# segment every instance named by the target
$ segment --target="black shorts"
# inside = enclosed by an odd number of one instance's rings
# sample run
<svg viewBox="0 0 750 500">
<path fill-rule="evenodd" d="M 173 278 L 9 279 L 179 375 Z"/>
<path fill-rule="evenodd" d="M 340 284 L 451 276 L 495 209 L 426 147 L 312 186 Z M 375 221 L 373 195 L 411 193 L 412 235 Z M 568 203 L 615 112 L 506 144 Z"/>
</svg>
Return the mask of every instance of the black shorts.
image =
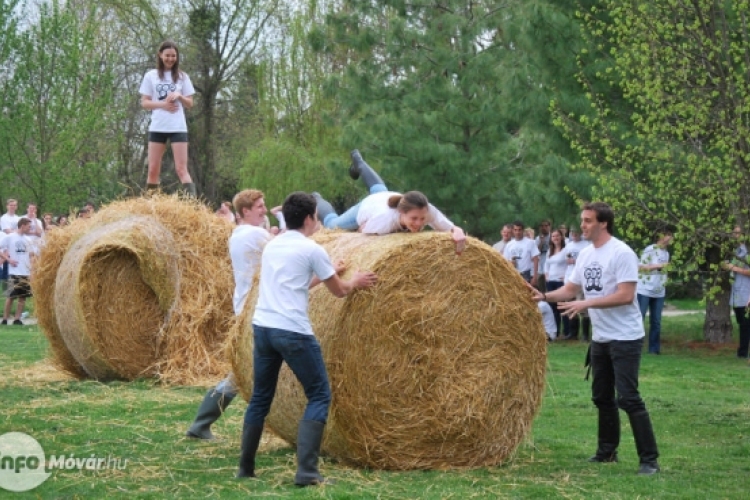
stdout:
<svg viewBox="0 0 750 500">
<path fill-rule="evenodd" d="M 31 297 L 32 293 L 28 276 L 10 275 L 9 277 L 8 296 L 11 298 L 22 298 Z"/>
<path fill-rule="evenodd" d="M 165 144 L 168 140 L 172 143 L 188 143 L 188 134 L 185 132 L 149 132 L 148 140 L 151 142 Z"/>
</svg>

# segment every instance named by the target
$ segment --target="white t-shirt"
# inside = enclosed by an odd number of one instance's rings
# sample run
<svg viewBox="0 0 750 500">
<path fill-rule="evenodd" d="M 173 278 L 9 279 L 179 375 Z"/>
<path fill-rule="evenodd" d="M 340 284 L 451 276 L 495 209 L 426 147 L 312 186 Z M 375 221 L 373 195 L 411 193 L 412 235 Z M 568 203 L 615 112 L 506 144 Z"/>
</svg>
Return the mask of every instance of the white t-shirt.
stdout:
<svg viewBox="0 0 750 500">
<path fill-rule="evenodd" d="M 510 240 L 505 247 L 503 254 L 506 259 L 514 263 L 519 272 L 531 271 L 533 274 L 533 257 L 541 255 L 535 241 L 525 237 L 521 240 L 513 239 Z"/>
<path fill-rule="evenodd" d="M 649 297 L 657 298 L 665 296 L 665 287 L 667 280 L 667 272 L 664 270 L 652 270 L 650 271 L 640 271 L 637 287 L 637 293 Z M 655 244 L 647 246 L 643 252 L 640 259 L 641 265 L 658 264 L 667 264 L 669 261 L 669 252 Z"/>
<path fill-rule="evenodd" d="M 37 252 L 36 247 L 30 237 L 17 233 L 6 234 L 0 243 L 0 248 L 8 253 L 8 258 L 17 261 L 17 264 L 14 266 L 9 263 L 9 275 L 24 276 L 29 276 L 31 266 L 30 255 Z"/>
<path fill-rule="evenodd" d="M 399 221 L 399 213 L 397 209 L 390 208 L 387 203 L 389 198 L 400 193 L 386 191 L 367 196 L 361 203 L 357 215 L 357 222 L 361 232 L 368 234 L 389 234 L 404 231 Z M 428 212 L 425 223 L 437 231 L 449 231 L 454 227 L 453 223 L 449 220 L 436 208 L 432 204 L 428 204 Z"/>
<path fill-rule="evenodd" d="M 241 314 L 246 298 L 252 287 L 254 277 L 257 270 L 260 265 L 262 252 L 267 242 L 271 239 L 271 235 L 263 228 L 247 224 L 241 224 L 234 229 L 228 243 L 235 284 L 233 299 L 234 311 L 236 315 Z"/>
<path fill-rule="evenodd" d="M 333 276 L 335 270 L 324 248 L 298 231 L 290 230 L 277 236 L 266 245 L 262 258 L 259 296 L 252 323 L 269 328 L 276 328 L 308 335 L 314 335 L 308 315 L 309 286 L 314 275 L 323 281 Z"/>
<path fill-rule="evenodd" d="M 571 240 L 568 244 L 567 242 L 564 250 L 566 257 L 577 259 L 579 252 L 591 244 L 589 241 L 581 239 L 582 240 L 576 241 Z M 569 264 L 566 271 L 565 278 L 566 283 L 569 280 L 572 273 L 575 268 L 575 264 Z"/>
<path fill-rule="evenodd" d="M 37 218 L 33 218 L 28 215 L 21 216 L 30 220 L 31 231 L 32 233 L 36 231 L 36 227 L 40 229 L 41 233 L 40 235 L 34 234 L 30 234 L 27 236 L 34 238 L 39 238 L 44 232 L 43 226 L 41 220 Z"/>
<path fill-rule="evenodd" d="M 17 230 L 18 221 L 20 220 L 20 216 L 16 215 L 11 215 L 5 212 L 0 218 L 0 229 L 4 232 L 9 231 L 7 230 L 13 231 Z"/>
<path fill-rule="evenodd" d="M 158 70 L 152 69 L 145 74 L 139 90 L 139 94 L 149 96 L 155 102 L 164 101 L 169 93 L 177 91 L 186 97 L 192 96 L 195 91 L 190 79 L 186 73 L 182 72 L 177 84 L 172 82 L 171 71 L 164 71 L 164 79 L 159 79 Z M 178 110 L 173 113 L 163 109 L 154 109 L 151 113 L 151 122 L 149 128 L 149 132 L 162 132 L 166 133 L 181 132 L 187 132 L 187 126 L 183 107 L 181 102 L 177 100 Z"/>
<path fill-rule="evenodd" d="M 508 242 L 506 242 L 502 240 L 500 240 L 491 247 L 494 249 L 502 255 L 504 251 L 504 249 Z"/>
<path fill-rule="evenodd" d="M 539 311 L 542 315 L 543 324 L 546 332 L 548 336 L 551 340 L 555 340 L 557 335 L 557 324 L 556 324 L 553 311 L 551 307 L 548 303 L 544 301 L 537 302 Z"/>
<path fill-rule="evenodd" d="M 620 283 L 636 283 L 638 279 L 638 258 L 631 248 L 613 236 L 607 243 L 598 248 L 591 245 L 583 249 L 579 254 L 575 269 L 570 279 L 571 283 L 581 286 L 586 299 L 602 297 L 613 294 Z M 645 336 L 641 315 L 635 293 L 632 302 L 628 304 L 609 308 L 589 308 L 593 332 L 592 341 L 605 342 L 615 340 L 636 340 Z"/>
<path fill-rule="evenodd" d="M 547 275 L 547 281 L 564 281 L 567 268 L 567 256 L 566 248 L 562 248 L 564 249 L 550 257 L 548 251 L 544 269 L 544 274 Z"/>
</svg>

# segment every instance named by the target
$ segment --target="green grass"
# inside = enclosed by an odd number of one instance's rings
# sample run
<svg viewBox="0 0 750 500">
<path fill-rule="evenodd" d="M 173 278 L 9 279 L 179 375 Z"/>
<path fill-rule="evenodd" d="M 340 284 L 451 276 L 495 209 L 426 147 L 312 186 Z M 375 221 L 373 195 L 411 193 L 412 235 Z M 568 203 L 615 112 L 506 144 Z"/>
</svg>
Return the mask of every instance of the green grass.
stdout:
<svg viewBox="0 0 750 500">
<path fill-rule="evenodd" d="M 358 470 L 325 459 L 322 466 L 323 473 L 338 480 L 338 485 L 300 489 L 293 486 L 294 450 L 277 440 L 263 443 L 258 462 L 258 480 L 235 480 L 244 403 L 234 403 L 214 428 L 223 439 L 207 444 L 182 437 L 206 389 L 201 387 L 162 387 L 150 381 L 105 384 L 89 381 L 54 380 L 49 371 L 34 379 L 34 370 L 46 354 L 46 339 L 34 328 L 0 327 L 0 397 L 4 408 L 0 415 L 0 434 L 12 431 L 25 432 L 39 441 L 47 454 L 127 458 L 125 470 L 82 471 L 57 469 L 40 487 L 26 493 L 0 492 L 0 498 L 86 499 L 91 498 L 306 498 L 361 499 L 570 498 L 574 499 L 693 498 L 746 498 L 750 471 L 750 403 L 748 399 L 750 368 L 734 356 L 734 344 L 708 350 L 701 343 L 702 316 L 665 318 L 663 356 L 644 355 L 641 372 L 641 390 L 650 411 L 661 453 L 662 472 L 654 477 L 637 477 L 637 458 L 627 420 L 623 414 L 623 437 L 618 464 L 590 464 L 585 461 L 596 447 L 596 416 L 590 400 L 590 382 L 583 381 L 585 344 L 574 341 L 550 345 L 546 395 L 530 436 L 519 447 L 512 459 L 500 466 L 474 470 L 393 472 Z"/>
<path fill-rule="evenodd" d="M 667 306 L 672 306 L 678 310 L 695 310 L 704 311 L 706 307 L 704 300 L 700 299 L 669 299 L 665 302 Z"/>
</svg>

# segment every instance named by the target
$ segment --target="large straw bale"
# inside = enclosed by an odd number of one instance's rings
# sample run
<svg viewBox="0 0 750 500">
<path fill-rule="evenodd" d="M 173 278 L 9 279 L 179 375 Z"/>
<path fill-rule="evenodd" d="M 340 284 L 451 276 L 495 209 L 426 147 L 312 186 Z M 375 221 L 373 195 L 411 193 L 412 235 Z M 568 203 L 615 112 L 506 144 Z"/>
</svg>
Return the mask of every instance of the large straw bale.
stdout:
<svg viewBox="0 0 750 500">
<path fill-rule="evenodd" d="M 32 283 L 39 308 L 46 311 L 40 318 L 40 325 L 50 341 L 55 362 L 76 375 L 84 374 L 100 379 L 154 376 L 171 383 L 200 383 L 223 376 L 229 368 L 222 347 L 233 321 L 231 295 L 233 280 L 227 245 L 232 227 L 197 201 L 173 196 L 156 195 L 115 202 L 104 207 L 91 218 L 51 232 L 41 252 Z M 54 293 L 36 288 L 42 285 L 54 288 Z"/>
<path fill-rule="evenodd" d="M 369 269 L 379 274 L 376 288 L 357 291 L 344 299 L 337 299 L 320 285 L 310 293 L 310 317 L 321 346 L 331 382 L 333 398 L 322 451 L 353 465 L 384 469 L 429 469 L 497 465 L 509 456 L 529 431 L 543 394 L 547 346 L 540 315 L 519 273 L 488 245 L 469 237 L 464 255 L 456 256 L 449 236 L 443 233 L 396 234 L 376 237 L 356 233 L 322 232 L 313 237 L 326 248 L 333 261 L 344 260 L 351 269 Z M 279 436 L 294 444 L 298 423 L 307 402 L 301 387 L 285 364 L 280 375 L 276 398 L 266 422 Z M 247 399 L 252 391 L 252 335 L 250 322 L 257 295 L 255 288 L 227 346 L 241 393 Z"/>
</svg>

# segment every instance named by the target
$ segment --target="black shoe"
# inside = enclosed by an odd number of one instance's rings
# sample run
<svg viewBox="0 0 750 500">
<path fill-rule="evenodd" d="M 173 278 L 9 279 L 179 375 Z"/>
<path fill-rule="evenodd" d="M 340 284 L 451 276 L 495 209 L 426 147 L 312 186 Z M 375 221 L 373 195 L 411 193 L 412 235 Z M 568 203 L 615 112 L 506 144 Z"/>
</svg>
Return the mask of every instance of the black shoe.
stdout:
<svg viewBox="0 0 750 500">
<path fill-rule="evenodd" d="M 611 455 L 607 456 L 595 455 L 589 458 L 587 462 L 598 463 L 615 463 L 619 461 L 616 452 Z"/>
<path fill-rule="evenodd" d="M 7 325 L 8 323 L 6 319 L 3 319 L 0 323 L 0 325 Z"/>
<path fill-rule="evenodd" d="M 13 321 L 13 325 L 24 325 L 24 323 L 19 319 L 17 319 Z"/>
<path fill-rule="evenodd" d="M 349 168 L 349 173 L 350 177 L 354 180 L 358 180 L 360 176 L 359 162 L 363 161 L 360 152 L 356 149 L 351 151 L 350 155 L 352 162 Z"/>
<path fill-rule="evenodd" d="M 652 475 L 657 473 L 661 470 L 657 462 L 653 462 L 649 463 L 641 463 L 638 471 L 638 475 Z"/>
</svg>

